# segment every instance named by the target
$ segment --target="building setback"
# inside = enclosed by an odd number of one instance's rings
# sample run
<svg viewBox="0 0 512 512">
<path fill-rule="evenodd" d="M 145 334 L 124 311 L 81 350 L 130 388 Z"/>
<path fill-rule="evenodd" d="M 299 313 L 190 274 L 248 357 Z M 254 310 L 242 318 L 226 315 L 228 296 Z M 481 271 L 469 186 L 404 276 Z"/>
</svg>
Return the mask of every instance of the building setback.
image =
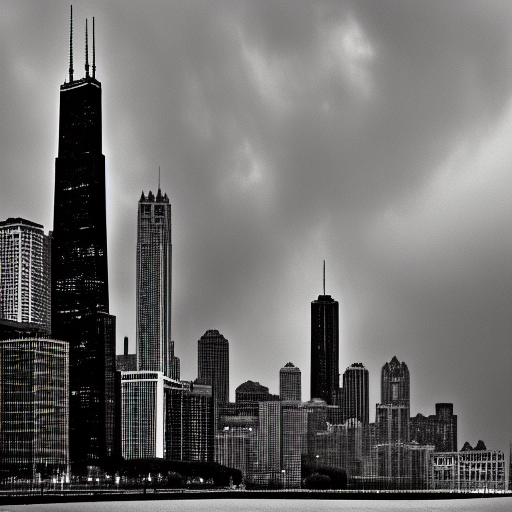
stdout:
<svg viewBox="0 0 512 512">
<path fill-rule="evenodd" d="M 86 45 L 85 78 L 74 80 L 72 44 L 72 20 L 71 16 L 69 79 L 60 88 L 59 141 L 55 170 L 54 225 L 52 243 L 52 337 L 69 342 L 70 380 L 70 455 L 72 461 L 87 461 L 91 464 L 106 457 L 115 455 L 118 449 L 115 383 L 115 318 L 109 313 L 105 189 L 105 158 L 102 152 L 101 85 L 96 76 L 93 18 L 93 45 L 92 76 L 89 72 L 88 49 Z M 86 21 L 86 43 L 88 34 Z"/>
<path fill-rule="evenodd" d="M 0 341 L 0 478 L 11 476 L 35 479 L 69 475 L 69 413 L 68 346 L 66 342 L 47 339 L 29 339 Z"/>
<path fill-rule="evenodd" d="M 43 333 L 49 335 L 51 331 L 50 298 L 50 264 L 51 258 L 50 235 L 44 235 L 43 226 L 21 218 L 10 218 L 5 221 L 0 222 L 0 320 L 21 323 L 32 324 Z"/>
</svg>

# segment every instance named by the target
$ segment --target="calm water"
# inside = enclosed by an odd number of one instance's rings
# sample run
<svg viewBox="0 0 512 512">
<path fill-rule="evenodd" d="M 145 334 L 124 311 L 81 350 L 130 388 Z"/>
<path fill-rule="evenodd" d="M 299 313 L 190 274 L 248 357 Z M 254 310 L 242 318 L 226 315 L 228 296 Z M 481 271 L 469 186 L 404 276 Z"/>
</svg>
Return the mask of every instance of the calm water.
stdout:
<svg viewBox="0 0 512 512">
<path fill-rule="evenodd" d="M 138 511 L 149 512 L 192 512 L 204 510 L 210 512 L 270 512 L 285 511 L 302 512 L 311 511 L 334 512 L 355 511 L 363 512 L 386 511 L 415 511 L 438 512 L 444 511 L 485 512 L 510 512 L 512 508 L 512 498 L 492 498 L 488 499 L 434 500 L 401 501 L 397 500 L 351 500 L 345 501 L 331 500 L 223 500 L 219 499 L 207 500 L 190 500 L 109 502 L 57 504 L 33 505 L 0 506 L 0 511 L 49 512 L 134 512 Z"/>
</svg>

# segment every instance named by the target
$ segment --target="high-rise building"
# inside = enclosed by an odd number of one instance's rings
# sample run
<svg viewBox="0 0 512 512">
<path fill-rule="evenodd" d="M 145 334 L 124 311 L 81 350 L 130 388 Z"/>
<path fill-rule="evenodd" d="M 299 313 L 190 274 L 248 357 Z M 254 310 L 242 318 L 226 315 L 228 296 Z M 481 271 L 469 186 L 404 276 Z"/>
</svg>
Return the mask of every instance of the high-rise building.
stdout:
<svg viewBox="0 0 512 512">
<path fill-rule="evenodd" d="M 320 398 L 330 405 L 339 405 L 339 304 L 330 295 L 326 295 L 324 290 L 324 295 L 320 295 L 317 300 L 311 302 L 311 398 Z"/>
<path fill-rule="evenodd" d="M 279 376 L 280 389 L 279 390 L 281 401 L 293 400 L 296 401 L 301 401 L 301 372 L 299 368 L 295 366 L 290 362 L 280 369 Z"/>
<path fill-rule="evenodd" d="M 69 80 L 60 87 L 59 141 L 55 169 L 54 226 L 52 242 L 52 337 L 69 342 L 70 380 L 70 456 L 72 461 L 95 461 L 115 454 L 118 444 L 115 437 L 118 433 L 115 385 L 115 318 L 109 314 L 105 190 L 105 158 L 102 151 L 101 83 L 96 79 L 94 17 L 93 21 L 92 76 L 89 71 L 87 20 L 86 25 L 85 78 L 74 80 L 71 14 Z"/>
<path fill-rule="evenodd" d="M 175 374 L 177 366 L 174 356 L 174 348 L 171 339 L 171 301 L 172 267 L 171 212 L 171 206 L 166 193 L 163 196 L 159 185 L 156 197 L 150 190 L 147 196 L 143 192 L 138 204 L 137 244 L 137 370 L 162 372 L 168 377 L 179 380 L 179 373 Z"/>
<path fill-rule="evenodd" d="M 212 385 L 214 401 L 216 404 L 221 403 L 225 403 L 229 401 L 229 344 L 227 339 L 217 330 L 208 330 L 198 341 L 198 381 L 202 384 L 207 384 Z"/>
<path fill-rule="evenodd" d="M 62 476 L 69 473 L 69 418 L 68 343 L 49 339 L 26 339 L 0 341 L 0 478 L 11 476 L 35 479 L 39 476 L 43 478 Z"/>
<path fill-rule="evenodd" d="M 410 417 L 410 440 L 421 445 L 433 445 L 436 452 L 453 452 L 457 451 L 457 415 L 453 415 L 453 404 L 449 403 L 438 403 L 435 405 L 436 415 L 430 415 L 426 417 L 419 413 L 414 417 Z"/>
<path fill-rule="evenodd" d="M 369 424 L 369 374 L 367 369 L 360 363 L 355 363 L 346 369 L 343 375 L 342 413 L 342 417 L 346 420 L 355 418 L 365 425 Z"/>
<path fill-rule="evenodd" d="M 383 366 L 381 374 L 381 403 L 388 405 L 401 405 L 410 406 L 410 377 L 408 368 L 405 362 L 400 363 L 395 355 L 391 361 Z"/>
<path fill-rule="evenodd" d="M 44 235 L 43 226 L 21 218 L 10 218 L 0 222 L 0 320 L 28 324 L 33 324 L 33 328 L 49 335 L 51 323 L 50 318 L 50 235 Z"/>
</svg>

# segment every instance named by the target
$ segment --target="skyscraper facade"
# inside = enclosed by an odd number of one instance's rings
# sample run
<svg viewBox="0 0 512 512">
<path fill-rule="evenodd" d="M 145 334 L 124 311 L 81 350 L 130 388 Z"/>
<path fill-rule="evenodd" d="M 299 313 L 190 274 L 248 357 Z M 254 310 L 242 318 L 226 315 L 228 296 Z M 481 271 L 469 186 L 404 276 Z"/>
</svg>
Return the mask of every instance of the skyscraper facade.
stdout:
<svg viewBox="0 0 512 512">
<path fill-rule="evenodd" d="M 311 398 L 320 398 L 330 405 L 339 405 L 339 304 L 329 295 L 321 295 L 311 303 Z"/>
<path fill-rule="evenodd" d="M 142 193 L 138 206 L 137 241 L 137 366 L 140 371 L 160 371 L 170 378 L 179 379 L 179 375 L 173 375 L 176 365 L 174 361 L 173 344 L 171 340 L 171 299 L 172 265 L 171 216 L 171 207 L 167 194 L 162 194 L 159 186 L 156 198 L 151 191 L 146 195 Z"/>
<path fill-rule="evenodd" d="M 282 368 L 281 368 L 279 373 L 280 397 L 281 401 L 289 400 L 300 401 L 301 399 L 301 372 L 299 368 L 294 366 L 293 363 L 289 362 Z"/>
<path fill-rule="evenodd" d="M 69 474 L 69 392 L 68 369 L 68 343 L 47 339 L 26 339 L 0 341 L 0 478 L 11 476 L 36 479 L 38 474 L 43 478 L 65 474 Z"/>
<path fill-rule="evenodd" d="M 381 373 L 381 403 L 389 405 L 403 405 L 410 406 L 410 377 L 408 368 L 405 362 L 400 363 L 395 355 L 391 361 L 383 366 Z"/>
<path fill-rule="evenodd" d="M 214 401 L 216 404 L 221 403 L 225 403 L 229 401 L 229 344 L 227 339 L 217 330 L 208 330 L 198 341 L 198 381 L 202 384 L 207 384 L 212 385 Z"/>
<path fill-rule="evenodd" d="M 118 445 L 114 437 L 117 433 L 115 394 L 115 318 L 109 314 L 105 190 L 105 158 L 102 151 L 101 84 L 96 78 L 94 34 L 94 18 L 93 29 L 92 76 L 89 71 L 87 20 L 86 33 L 85 78 L 74 80 L 72 44 L 72 20 L 71 16 L 69 78 L 60 88 L 59 142 L 55 168 L 54 227 L 52 242 L 52 337 L 69 342 L 70 382 L 70 455 L 72 461 L 95 461 L 114 454 Z"/>
<path fill-rule="evenodd" d="M 360 363 L 355 363 L 346 369 L 343 375 L 342 416 L 345 420 L 355 418 L 365 425 L 369 424 L 369 374 L 367 369 Z"/>
<path fill-rule="evenodd" d="M 50 335 L 50 236 L 44 234 L 43 226 L 21 218 L 11 218 L 0 222 L 0 319 L 20 323 L 34 324 L 46 334 Z"/>
</svg>

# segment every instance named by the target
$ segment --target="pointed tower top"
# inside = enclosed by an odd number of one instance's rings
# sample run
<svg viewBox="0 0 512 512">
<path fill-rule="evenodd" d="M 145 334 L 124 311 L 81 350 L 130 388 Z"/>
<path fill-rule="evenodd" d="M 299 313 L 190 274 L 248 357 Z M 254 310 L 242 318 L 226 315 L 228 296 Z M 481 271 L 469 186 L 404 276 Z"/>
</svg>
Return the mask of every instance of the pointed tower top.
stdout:
<svg viewBox="0 0 512 512">
<path fill-rule="evenodd" d="M 71 4 L 70 21 L 70 51 L 69 72 L 69 83 L 73 82 L 73 45 L 72 41 L 73 35 L 73 25 L 72 10 L 72 6 Z"/>
<path fill-rule="evenodd" d="M 85 68 L 86 78 L 89 78 L 89 71 L 88 52 L 88 21 L 86 18 L 85 33 Z"/>
</svg>

